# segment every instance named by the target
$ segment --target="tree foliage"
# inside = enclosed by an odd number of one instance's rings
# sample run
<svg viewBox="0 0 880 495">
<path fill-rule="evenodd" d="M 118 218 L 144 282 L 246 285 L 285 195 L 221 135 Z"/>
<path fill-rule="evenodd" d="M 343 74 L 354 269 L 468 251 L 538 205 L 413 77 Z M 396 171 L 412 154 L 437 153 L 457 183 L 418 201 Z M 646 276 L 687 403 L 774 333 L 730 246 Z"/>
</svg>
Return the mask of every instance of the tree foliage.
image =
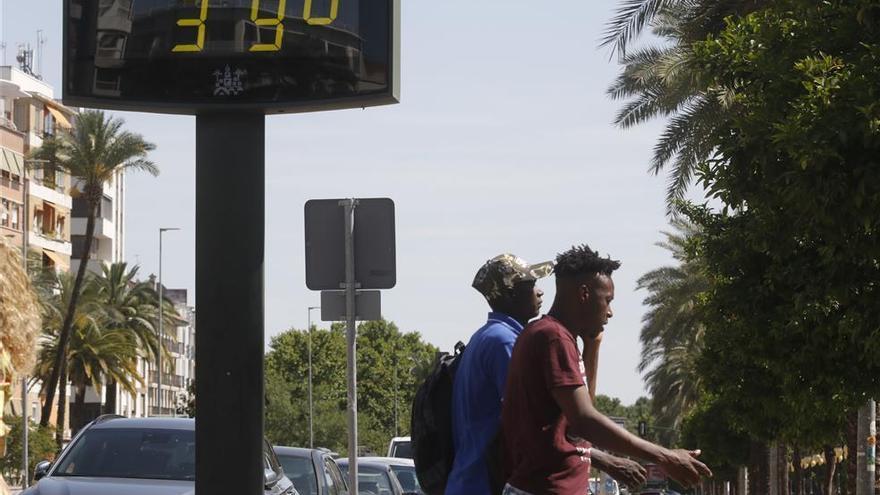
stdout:
<svg viewBox="0 0 880 495">
<path fill-rule="evenodd" d="M 6 444 L 6 456 L 0 456 L 0 471 L 5 479 L 14 482 L 21 479 L 21 468 L 23 452 L 22 445 L 22 417 L 7 415 L 4 419 L 5 423 L 11 427 L 5 438 Z M 57 447 L 54 440 L 54 428 L 50 426 L 40 426 L 31 424 L 28 431 L 28 460 L 29 472 L 39 462 L 45 460 L 54 460 L 57 451 Z"/>
<path fill-rule="evenodd" d="M 433 362 L 437 349 L 423 342 L 419 333 L 402 333 L 394 323 L 383 321 L 361 323 L 358 328 L 357 352 L 358 364 L 358 412 L 359 444 L 378 454 L 384 454 L 391 437 L 409 434 L 410 407 L 416 390 Z M 309 446 L 308 411 L 308 332 L 292 329 L 273 338 L 266 359 L 266 435 L 272 442 L 284 445 Z M 337 324 L 328 329 L 312 329 L 312 356 L 314 427 L 314 445 L 343 453 L 347 452 L 346 334 L 343 326 Z"/>
<path fill-rule="evenodd" d="M 880 393 L 880 356 L 878 286 L 880 279 L 880 110 L 880 8 L 874 0 L 835 1 L 781 0 L 746 16 L 728 18 L 721 32 L 693 45 L 695 59 L 707 84 L 730 95 L 731 111 L 718 116 L 712 139 L 718 154 L 700 164 L 697 177 L 711 195 L 725 206 L 720 210 L 694 206 L 686 207 L 687 215 L 703 229 L 692 254 L 706 262 L 711 284 L 706 297 L 706 349 L 699 364 L 707 385 L 727 407 L 734 425 L 761 439 L 787 441 L 809 447 L 838 441 L 846 412 Z"/>
</svg>

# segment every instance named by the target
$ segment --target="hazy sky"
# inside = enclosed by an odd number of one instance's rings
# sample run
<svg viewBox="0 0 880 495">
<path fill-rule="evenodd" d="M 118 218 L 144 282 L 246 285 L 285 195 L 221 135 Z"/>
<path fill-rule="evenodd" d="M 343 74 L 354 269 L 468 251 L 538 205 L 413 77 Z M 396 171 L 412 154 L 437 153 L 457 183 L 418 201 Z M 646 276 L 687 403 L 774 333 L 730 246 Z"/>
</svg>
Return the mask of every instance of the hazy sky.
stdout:
<svg viewBox="0 0 880 495">
<path fill-rule="evenodd" d="M 484 321 L 488 307 L 470 284 L 475 271 L 487 258 L 508 251 L 534 262 L 543 261 L 577 243 L 585 243 L 624 262 L 614 278 L 617 292 L 600 359 L 599 391 L 630 403 L 645 392 L 636 369 L 644 293 L 635 291 L 636 279 L 645 272 L 672 261 L 667 252 L 654 245 L 667 227 L 664 209 L 665 178 L 650 175 L 646 169 L 659 124 L 622 132 L 611 124 L 618 104 L 607 99 L 605 90 L 618 71 L 607 50 L 596 48 L 604 26 L 618 0 L 557 0 L 550 2 L 515 0 L 402 0 L 402 102 L 395 106 L 271 117 L 267 119 L 266 339 L 292 326 L 306 328 L 307 306 L 318 306 L 320 295 L 304 288 L 303 204 L 310 198 L 391 197 L 396 203 L 398 284 L 382 294 L 383 315 L 406 331 L 419 330 L 427 341 L 447 350 L 458 340 L 465 341 Z M 182 231 L 165 233 L 163 274 L 166 286 L 188 288 L 194 303 L 194 117 L 120 113 L 129 127 L 159 147 L 150 157 L 162 168 L 161 176 L 129 175 L 127 185 L 126 257 L 128 262 L 140 264 L 144 275 L 158 271 L 158 227 L 182 227 Z M 7 44 L 6 64 L 13 63 L 18 43 L 36 42 L 38 28 L 45 32 L 43 74 L 61 96 L 61 0 L 1 0 L 5 5 L 2 35 Z M 552 278 L 543 280 L 545 311 L 553 300 Z"/>
</svg>

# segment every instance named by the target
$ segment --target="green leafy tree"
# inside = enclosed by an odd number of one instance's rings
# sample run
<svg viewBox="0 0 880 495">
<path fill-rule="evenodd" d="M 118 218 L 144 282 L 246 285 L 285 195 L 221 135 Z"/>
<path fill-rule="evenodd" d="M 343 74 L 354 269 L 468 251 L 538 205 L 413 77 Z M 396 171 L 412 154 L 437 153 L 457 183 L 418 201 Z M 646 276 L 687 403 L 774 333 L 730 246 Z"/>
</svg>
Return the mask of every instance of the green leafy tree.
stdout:
<svg viewBox="0 0 880 495">
<path fill-rule="evenodd" d="M 402 333 L 391 321 L 363 322 L 358 328 L 358 404 L 359 444 L 376 453 L 384 453 L 392 436 L 408 434 L 411 403 L 417 389 L 436 353 L 436 348 L 424 343 L 418 333 Z M 308 446 L 308 332 L 291 330 L 274 337 L 266 360 L 266 433 L 270 440 L 278 444 Z M 344 454 L 347 450 L 346 336 L 344 326 L 336 324 L 330 330 L 316 329 L 312 331 L 314 426 L 315 444 Z"/>
<path fill-rule="evenodd" d="M 4 422 L 11 428 L 6 437 L 6 455 L 0 458 L 0 471 L 6 480 L 20 480 L 22 475 L 21 468 L 21 463 L 23 455 L 22 443 L 22 417 L 8 415 L 4 417 Z M 43 427 L 31 424 L 28 431 L 28 465 L 30 471 L 39 462 L 45 460 L 54 460 L 57 452 L 57 448 L 54 438 L 54 428 L 50 426 Z"/>
<path fill-rule="evenodd" d="M 880 278 L 880 221 L 876 213 L 880 207 L 880 97 L 880 15 L 876 2 L 866 0 L 814 2 L 803 0 L 780 0 L 747 15 L 729 17 L 723 29 L 692 45 L 701 80 L 730 94 L 730 111 L 719 114 L 711 139 L 717 154 L 697 166 L 697 178 L 723 207 L 719 210 L 693 206 L 684 209 L 701 230 L 694 253 L 705 262 L 711 285 L 705 301 L 705 349 L 699 363 L 707 387 L 725 404 L 735 427 L 763 440 L 776 440 L 810 449 L 821 445 L 829 457 L 840 440 L 847 413 L 880 393 L 880 342 L 876 337 L 880 311 L 877 282 Z M 835 462 L 831 461 L 825 474 L 825 491 L 831 494 Z"/>
<path fill-rule="evenodd" d="M 60 133 L 49 139 L 32 154 L 34 158 L 46 161 L 50 167 L 63 169 L 78 182 L 76 192 L 86 203 L 88 211 L 86 229 L 81 258 L 63 320 L 59 330 L 57 350 L 54 365 L 49 372 L 45 389 L 46 395 L 42 410 L 41 425 L 47 425 L 54 402 L 56 388 L 67 373 L 65 357 L 80 295 L 85 278 L 94 234 L 97 213 L 103 197 L 103 186 L 121 172 L 127 170 L 141 170 L 157 176 L 158 168 L 146 158 L 148 152 L 154 149 L 154 145 L 146 141 L 140 135 L 122 130 L 123 121 L 109 116 L 100 111 L 86 111 L 78 114 L 72 133 Z M 63 415 L 63 402 L 59 402 L 59 416 Z"/>
</svg>

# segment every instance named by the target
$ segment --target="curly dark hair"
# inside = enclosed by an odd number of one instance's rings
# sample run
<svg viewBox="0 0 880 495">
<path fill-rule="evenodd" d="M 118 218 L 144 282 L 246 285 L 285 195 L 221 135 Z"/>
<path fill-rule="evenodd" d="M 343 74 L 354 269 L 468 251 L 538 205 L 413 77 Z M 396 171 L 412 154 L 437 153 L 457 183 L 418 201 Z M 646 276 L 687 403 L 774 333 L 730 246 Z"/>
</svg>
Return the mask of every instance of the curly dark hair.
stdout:
<svg viewBox="0 0 880 495">
<path fill-rule="evenodd" d="M 554 271 L 557 277 L 564 278 L 595 274 L 602 274 L 610 276 L 614 270 L 618 269 L 621 265 L 620 261 L 607 258 L 600 257 L 598 251 L 594 251 L 586 244 L 582 244 L 557 255 Z"/>
</svg>

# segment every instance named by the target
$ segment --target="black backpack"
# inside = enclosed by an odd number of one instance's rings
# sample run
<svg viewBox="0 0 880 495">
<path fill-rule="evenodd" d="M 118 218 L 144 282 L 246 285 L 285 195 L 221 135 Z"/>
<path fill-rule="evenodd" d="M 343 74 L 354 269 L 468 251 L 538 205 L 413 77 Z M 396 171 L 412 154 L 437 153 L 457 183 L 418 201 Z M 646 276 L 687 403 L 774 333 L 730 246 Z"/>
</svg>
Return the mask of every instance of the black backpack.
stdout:
<svg viewBox="0 0 880 495">
<path fill-rule="evenodd" d="M 457 342 L 453 355 L 442 353 L 430 374 L 419 388 L 413 400 L 411 423 L 411 442 L 416 472 L 421 489 L 428 495 L 443 495 L 449 475 L 452 469 L 454 457 L 454 448 L 452 434 L 452 399 L 454 379 L 465 345 L 461 342 Z"/>
</svg>

